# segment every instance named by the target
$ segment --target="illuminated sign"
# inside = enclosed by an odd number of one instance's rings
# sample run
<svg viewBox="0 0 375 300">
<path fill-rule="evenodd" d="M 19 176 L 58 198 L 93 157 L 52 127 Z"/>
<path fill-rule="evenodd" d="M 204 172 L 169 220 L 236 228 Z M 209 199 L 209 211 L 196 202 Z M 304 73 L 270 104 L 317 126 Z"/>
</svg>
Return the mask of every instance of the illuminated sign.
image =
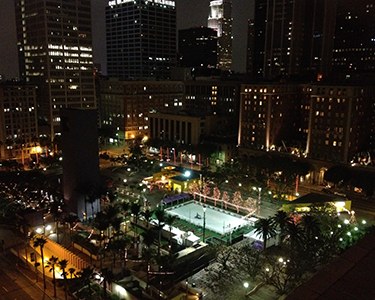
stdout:
<svg viewBox="0 0 375 300">
<path fill-rule="evenodd" d="M 148 0 L 147 2 L 146 0 L 146 5 L 149 2 L 155 3 L 159 4 L 164 5 L 175 7 L 175 2 L 172 0 Z M 114 6 L 126 3 L 133 2 L 137 2 L 134 0 L 112 0 L 108 2 L 109 7 L 110 6 Z"/>
</svg>

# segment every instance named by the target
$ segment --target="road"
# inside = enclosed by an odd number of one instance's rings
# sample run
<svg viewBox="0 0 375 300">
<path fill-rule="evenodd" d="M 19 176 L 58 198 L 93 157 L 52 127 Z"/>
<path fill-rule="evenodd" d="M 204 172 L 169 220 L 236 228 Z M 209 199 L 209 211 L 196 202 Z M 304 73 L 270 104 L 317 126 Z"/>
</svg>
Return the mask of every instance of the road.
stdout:
<svg viewBox="0 0 375 300">
<path fill-rule="evenodd" d="M 0 258 L 0 300 L 46 300 L 52 299 L 39 289 L 39 287 L 34 283 L 27 278 L 20 272 L 15 264 L 8 260 L 7 256 L 1 253 Z"/>
</svg>

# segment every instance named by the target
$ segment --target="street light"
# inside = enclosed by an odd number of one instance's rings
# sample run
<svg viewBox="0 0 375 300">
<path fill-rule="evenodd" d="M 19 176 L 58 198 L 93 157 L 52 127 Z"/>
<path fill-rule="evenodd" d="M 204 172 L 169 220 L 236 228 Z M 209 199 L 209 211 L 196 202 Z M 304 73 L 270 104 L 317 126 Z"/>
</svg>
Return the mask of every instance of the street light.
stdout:
<svg viewBox="0 0 375 300">
<path fill-rule="evenodd" d="M 205 231 L 206 227 L 205 229 L 206 225 L 206 208 L 207 207 L 203 206 L 203 242 L 205 242 Z"/>
</svg>

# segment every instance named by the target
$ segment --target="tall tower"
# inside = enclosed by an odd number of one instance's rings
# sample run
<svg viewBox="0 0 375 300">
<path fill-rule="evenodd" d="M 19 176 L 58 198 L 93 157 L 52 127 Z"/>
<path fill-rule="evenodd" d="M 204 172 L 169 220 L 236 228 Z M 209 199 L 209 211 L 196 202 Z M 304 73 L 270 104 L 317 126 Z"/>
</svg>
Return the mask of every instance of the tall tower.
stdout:
<svg viewBox="0 0 375 300">
<path fill-rule="evenodd" d="M 232 62 L 232 22 L 233 20 L 231 16 L 232 12 L 232 0 L 217 0 L 215 1 L 210 1 L 210 13 L 208 19 L 208 27 L 213 29 L 217 31 L 218 41 L 218 67 L 223 70 L 230 70 Z"/>
<path fill-rule="evenodd" d="M 55 134 L 60 134 L 60 109 L 68 107 L 86 109 L 96 108 L 96 102 L 94 82 L 94 69 L 92 51 L 91 16 L 91 0 L 74 0 L 70 1 L 58 0 L 15 0 L 17 32 L 17 44 L 18 48 L 20 73 L 21 79 L 39 86 L 38 109 L 39 118 L 43 118 L 49 125 L 48 133 L 53 138 Z"/>
<path fill-rule="evenodd" d="M 180 60 L 180 65 L 184 67 L 205 68 L 216 68 L 217 62 L 217 32 L 213 29 L 201 26 L 194 28 L 179 30 L 179 37 L 178 35 L 179 42 L 178 44 Z"/>
<path fill-rule="evenodd" d="M 337 15 L 333 57 L 333 71 L 347 74 L 354 72 L 375 72 L 375 59 L 374 55 L 375 51 L 375 4 L 373 0 L 356 0 L 353 6 L 353 1 L 343 0 L 338 2 Z"/>
<path fill-rule="evenodd" d="M 301 75 L 313 73 L 329 72 L 333 45 L 334 30 L 337 0 L 315 0 L 311 1 L 303 0 L 292 0 L 288 1 L 280 0 L 256 0 L 254 7 L 254 20 L 249 27 L 249 30 L 253 32 L 254 41 L 248 55 L 252 60 L 253 72 L 254 76 L 259 76 L 269 78 L 288 75 Z"/>
<path fill-rule="evenodd" d="M 136 0 L 132 1 L 124 0 L 114 0 L 109 2 L 106 8 L 106 29 L 107 51 L 107 63 L 108 75 L 122 79 L 169 79 L 171 68 L 176 65 L 176 9 L 174 0 Z"/>
<path fill-rule="evenodd" d="M 75 212 L 80 220 L 84 220 L 100 210 L 100 192 L 98 188 L 100 185 L 100 180 L 98 140 L 98 133 L 97 110 L 86 110 L 65 108 L 61 110 L 61 143 L 63 155 L 63 191 L 65 200 L 70 212 Z"/>
</svg>

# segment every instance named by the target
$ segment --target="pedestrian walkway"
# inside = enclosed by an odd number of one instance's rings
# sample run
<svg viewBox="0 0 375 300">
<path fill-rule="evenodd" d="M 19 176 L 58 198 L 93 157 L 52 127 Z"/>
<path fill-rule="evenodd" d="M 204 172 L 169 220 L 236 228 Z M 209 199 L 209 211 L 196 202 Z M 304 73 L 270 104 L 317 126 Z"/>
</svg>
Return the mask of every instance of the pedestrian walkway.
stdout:
<svg viewBox="0 0 375 300">
<path fill-rule="evenodd" d="M 43 276 L 40 270 L 41 267 L 38 268 L 37 274 L 34 267 L 30 263 L 26 262 L 22 253 L 25 253 L 25 247 L 18 246 L 12 251 L 7 251 L 3 256 L 7 261 L 15 266 L 31 284 L 38 288 L 46 296 L 39 300 L 43 300 L 51 299 L 58 300 L 65 300 L 65 293 L 63 287 L 59 287 L 57 282 L 56 291 L 56 297 L 54 297 L 54 287 L 52 281 L 52 274 L 50 274 L 47 268 L 45 270 L 46 288 L 44 291 Z M 27 253 L 31 253 L 36 251 L 31 247 L 26 245 Z M 68 297 L 69 300 L 74 298 Z"/>
</svg>

